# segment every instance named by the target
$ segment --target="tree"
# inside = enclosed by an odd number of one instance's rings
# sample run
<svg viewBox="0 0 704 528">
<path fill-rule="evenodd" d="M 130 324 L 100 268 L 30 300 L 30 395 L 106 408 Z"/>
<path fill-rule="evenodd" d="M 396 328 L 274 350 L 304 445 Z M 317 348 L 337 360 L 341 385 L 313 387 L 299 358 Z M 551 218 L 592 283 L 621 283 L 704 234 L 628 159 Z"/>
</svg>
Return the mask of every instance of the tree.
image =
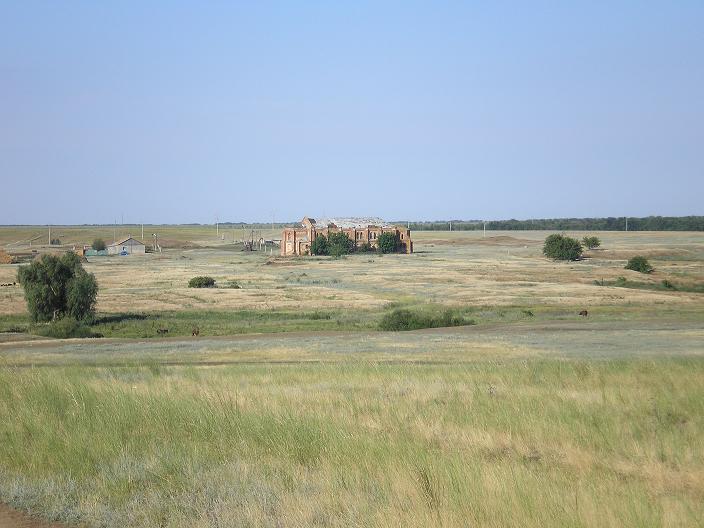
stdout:
<svg viewBox="0 0 704 528">
<path fill-rule="evenodd" d="M 318 234 L 311 244 L 310 249 L 310 253 L 313 255 L 328 255 L 328 241 L 326 237 Z"/>
<path fill-rule="evenodd" d="M 552 234 L 546 238 L 543 249 L 543 254 L 549 258 L 557 260 L 576 260 L 581 257 L 583 250 L 582 246 L 578 240 L 566 236 L 562 234 Z"/>
<path fill-rule="evenodd" d="M 67 315 L 78 320 L 86 320 L 93 317 L 98 287 L 95 277 L 84 270 L 77 255 L 69 251 L 61 257 L 46 255 L 27 266 L 20 267 L 18 271 L 18 280 L 24 289 L 28 310 L 33 321 L 46 321 L 55 320 Z"/>
<path fill-rule="evenodd" d="M 651 273 L 654 269 L 650 264 L 646 258 L 642 256 L 633 256 L 628 262 L 624 269 L 628 269 L 642 273 Z"/>
<path fill-rule="evenodd" d="M 93 241 L 91 248 L 97 251 L 102 251 L 106 249 L 106 245 L 105 241 L 99 238 L 98 238 Z"/>
<path fill-rule="evenodd" d="M 94 276 L 86 272 L 81 266 L 70 281 L 67 287 L 66 306 L 66 315 L 77 320 L 92 320 L 95 314 L 95 305 L 97 297 L 98 286 Z"/>
<path fill-rule="evenodd" d="M 394 233 L 387 232 L 380 235 L 377 240 L 378 248 L 379 252 L 384 253 L 392 253 L 397 251 L 399 247 L 399 241 Z"/>
<path fill-rule="evenodd" d="M 601 243 L 600 239 L 598 237 L 594 236 L 585 236 L 582 241 L 582 242 L 589 250 L 594 249 L 598 247 L 600 247 Z"/>
<path fill-rule="evenodd" d="M 334 232 L 329 234 L 328 239 L 328 251 L 331 256 L 337 257 L 351 253 L 354 249 L 354 243 L 345 232 Z"/>
</svg>

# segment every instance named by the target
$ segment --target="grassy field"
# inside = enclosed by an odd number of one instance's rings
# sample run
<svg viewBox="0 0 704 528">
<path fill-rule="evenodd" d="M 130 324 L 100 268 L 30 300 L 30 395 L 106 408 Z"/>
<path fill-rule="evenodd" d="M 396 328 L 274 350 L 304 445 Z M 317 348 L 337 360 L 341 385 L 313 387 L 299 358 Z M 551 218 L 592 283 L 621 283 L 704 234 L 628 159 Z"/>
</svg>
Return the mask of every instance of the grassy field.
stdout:
<svg viewBox="0 0 704 528">
<path fill-rule="evenodd" d="M 275 327 L 297 330 L 370 328 L 392 307 L 449 307 L 472 317 L 479 324 L 497 319 L 516 319 L 524 309 L 549 319 L 573 316 L 582 309 L 590 309 L 595 317 L 658 317 L 665 310 L 685 314 L 702 309 L 701 287 L 704 282 L 704 233 L 600 233 L 604 249 L 587 252 L 587 259 L 576 263 L 554 263 L 541 257 L 541 248 L 546 232 L 495 232 L 484 238 L 480 232 L 415 232 L 415 255 L 356 255 L 338 260 L 326 258 L 289 259 L 266 252 L 241 252 L 238 246 L 207 237 L 208 226 L 185 226 L 169 234 L 175 240 L 214 245 L 208 248 L 176 248 L 140 257 L 90 257 L 85 269 L 95 274 L 100 286 L 98 310 L 103 322 L 95 331 L 107 336 L 141 337 L 156 336 L 158 326 L 168 326 L 180 335 L 189 334 L 193 326 L 208 327 L 208 321 L 218 321 L 206 331 L 230 334 L 252 331 L 270 331 Z M 26 327 L 24 298 L 20 286 L 0 287 L 0 331 Z M 647 276 L 623 269 L 627 259 L 636 254 L 646 254 L 657 270 Z M 0 228 L 0 240 L 12 251 L 12 241 L 30 237 L 37 228 Z M 211 275 L 217 280 L 218 288 L 188 289 L 188 280 L 195 275 Z M 17 265 L 0 265 L 0 284 L 16 281 Z M 76 228 L 77 242 L 91 240 L 105 228 Z M 676 289 L 662 288 L 663 279 L 675 285 Z"/>
<path fill-rule="evenodd" d="M 193 242 L 147 257 L 93 258 L 85 265 L 100 281 L 99 321 L 93 328 L 109 338 L 53 340 L 27 334 L 42 330 L 29 324 L 20 288 L 0 288 L 0 462 L 0 501 L 51 519 L 94 526 L 383 526 L 701 526 L 704 520 L 704 297 L 696 288 L 704 282 L 704 236 L 700 233 L 599 233 L 605 246 L 577 263 L 553 263 L 539 256 L 544 233 L 416 233 L 416 255 L 359 255 L 341 259 L 283 259 L 261 253 L 244 253 L 226 243 L 210 243 L 203 227 L 183 227 L 172 239 Z M 476 325 L 398 333 L 376 330 L 380 317 L 397 307 L 430 312 L 451 309 Z M 636 254 L 646 254 L 657 270 L 648 276 L 622 269 L 627 258 Z M 207 290 L 187 289 L 186 282 L 194 275 L 213 275 L 220 287 Z M 20 239 L 28 228 L 0 228 L 1 243 Z M 0 282 L 11 282 L 17 265 L 0 265 Z M 156 338 L 156 328 L 167 326 L 170 339 Z M 88 241 L 95 235 L 86 227 L 75 231 Z M 683 287 L 676 290 L 659 287 L 664 279 Z M 201 338 L 189 337 L 193 325 L 201 327 Z M 588 308 L 588 319 L 576 314 Z"/>
<path fill-rule="evenodd" d="M 204 342 L 194 351 L 191 342 L 148 342 L 141 347 L 113 344 L 15 352 L 6 355 L 7 366 L 0 371 L 0 473 L 0 499 L 62 521 L 81 521 L 93 526 L 543 526 L 697 526 L 704 515 L 704 363 L 701 356 L 702 326 L 662 329 L 659 336 L 631 329 L 626 336 L 600 322 L 588 329 L 525 329 L 513 336 L 492 328 L 416 333 L 392 340 L 387 333 L 357 340 L 353 336 L 247 339 L 239 342 Z M 579 344 L 569 356 L 557 351 L 567 341 Z M 610 342 L 625 354 L 600 349 L 599 340 Z M 630 344 L 636 335 L 651 353 Z M 43 366 L 21 366 L 41 359 Z"/>
</svg>

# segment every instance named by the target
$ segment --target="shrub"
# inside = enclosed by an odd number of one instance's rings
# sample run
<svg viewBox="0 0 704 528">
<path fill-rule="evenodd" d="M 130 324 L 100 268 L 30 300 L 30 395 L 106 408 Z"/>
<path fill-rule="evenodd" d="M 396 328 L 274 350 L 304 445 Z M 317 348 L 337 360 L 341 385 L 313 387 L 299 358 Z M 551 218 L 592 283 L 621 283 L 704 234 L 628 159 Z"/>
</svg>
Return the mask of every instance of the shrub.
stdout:
<svg viewBox="0 0 704 528">
<path fill-rule="evenodd" d="M 326 237 L 322 235 L 317 235 L 311 244 L 310 249 L 311 255 L 317 255 L 319 256 L 324 255 L 328 255 L 328 241 Z"/>
<path fill-rule="evenodd" d="M 601 243 L 600 239 L 598 237 L 594 236 L 585 236 L 582 241 L 583 245 L 589 249 L 594 249 L 600 247 Z"/>
<path fill-rule="evenodd" d="M 74 338 L 83 338 L 102 337 L 102 334 L 93 332 L 90 327 L 71 317 L 66 317 L 44 326 L 37 328 L 36 333 L 41 336 L 61 339 Z"/>
<path fill-rule="evenodd" d="M 61 243 L 60 239 L 56 238 L 52 238 L 50 241 L 50 245 L 61 245 Z"/>
<path fill-rule="evenodd" d="M 368 243 L 370 242 L 364 242 L 358 246 L 356 250 L 358 252 L 365 253 L 374 252 L 374 248 Z"/>
<path fill-rule="evenodd" d="M 345 232 L 335 232 L 329 234 L 327 242 L 328 244 L 328 251 L 331 256 L 337 257 L 351 253 L 354 249 L 354 243 Z"/>
<path fill-rule="evenodd" d="M 576 260 L 581 257 L 583 250 L 582 246 L 578 240 L 566 236 L 562 234 L 552 234 L 546 238 L 543 249 L 543 254 L 549 258 L 557 260 Z"/>
<path fill-rule="evenodd" d="M 205 276 L 197 276 L 189 280 L 188 287 L 191 288 L 207 288 L 214 287 L 215 283 L 215 279 L 211 277 Z"/>
<path fill-rule="evenodd" d="M 651 273 L 654 269 L 650 264 L 646 258 L 642 256 L 635 256 L 630 259 L 624 269 L 636 271 L 642 273 Z"/>
<path fill-rule="evenodd" d="M 95 276 L 84 271 L 79 258 L 76 254 L 69 252 L 60 257 L 46 255 L 27 266 L 20 267 L 18 271 L 18 280 L 24 289 L 28 310 L 33 321 L 50 321 L 69 315 L 78 320 L 87 320 L 93 317 L 98 287 Z"/>
<path fill-rule="evenodd" d="M 475 324 L 473 320 L 467 320 L 460 316 L 454 314 L 451 310 L 447 310 L 440 314 L 432 314 L 415 312 L 405 309 L 396 309 L 385 315 L 381 320 L 379 324 L 379 329 L 387 331 L 404 331 L 420 329 L 468 325 Z"/>
<path fill-rule="evenodd" d="M 664 288 L 666 289 L 673 290 L 677 290 L 677 288 L 674 283 L 673 283 L 667 279 L 663 279 L 661 283 Z"/>
<path fill-rule="evenodd" d="M 106 249 L 106 244 L 104 240 L 98 238 L 94 240 L 91 247 L 95 250 L 98 251 L 102 251 Z"/>
<path fill-rule="evenodd" d="M 380 253 L 392 253 L 398 251 L 399 245 L 399 241 L 394 233 L 382 233 L 377 240 L 378 248 Z"/>
</svg>

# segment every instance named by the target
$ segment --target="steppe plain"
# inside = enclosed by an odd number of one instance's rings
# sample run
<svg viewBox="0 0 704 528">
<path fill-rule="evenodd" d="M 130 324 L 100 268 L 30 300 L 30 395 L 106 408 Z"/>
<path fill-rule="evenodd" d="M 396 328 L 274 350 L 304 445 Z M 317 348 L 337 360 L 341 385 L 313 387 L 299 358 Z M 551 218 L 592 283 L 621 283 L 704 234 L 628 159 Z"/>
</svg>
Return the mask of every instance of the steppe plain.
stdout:
<svg viewBox="0 0 704 528">
<path fill-rule="evenodd" d="M 225 229 L 226 241 L 215 237 L 211 226 L 149 226 L 146 231 L 160 230 L 164 251 L 139 257 L 90 257 L 83 267 L 96 275 L 100 288 L 96 329 L 105 338 L 56 340 L 41 337 L 27 318 L 20 286 L 0 287 L 0 501 L 46 519 L 97 526 L 698 526 L 704 521 L 704 293 L 704 233 L 600 232 L 603 248 L 587 252 L 584 261 L 556 264 L 540 255 L 546 232 L 415 232 L 415 255 L 358 254 L 343 258 L 279 258 L 275 251 L 244 252 L 231 242 L 244 233 Z M 423 311 L 452 310 L 475 324 L 398 333 L 376 330 L 382 315 L 397 307 Z M 88 243 L 98 235 L 111 242 L 113 228 L 57 228 L 65 245 Z M 0 244 L 12 251 L 38 229 L 0 228 Z M 648 256 L 656 271 L 645 276 L 623 269 L 627 257 Z M 189 290 L 188 278 L 205 274 L 217 279 L 217 289 Z M 0 265 L 0 283 L 14 282 L 17 265 Z M 157 337 L 157 328 L 169 328 L 169 338 Z M 198 339 L 190 336 L 193 325 L 202 330 Z"/>
</svg>

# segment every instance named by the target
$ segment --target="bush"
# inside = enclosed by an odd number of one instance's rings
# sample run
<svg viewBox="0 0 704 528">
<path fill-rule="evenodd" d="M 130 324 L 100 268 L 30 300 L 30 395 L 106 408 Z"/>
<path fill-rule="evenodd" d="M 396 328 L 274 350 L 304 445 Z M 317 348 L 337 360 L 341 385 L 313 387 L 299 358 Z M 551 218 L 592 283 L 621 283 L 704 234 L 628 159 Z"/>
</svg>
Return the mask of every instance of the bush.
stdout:
<svg viewBox="0 0 704 528">
<path fill-rule="evenodd" d="M 317 235 L 311 244 L 310 249 L 311 255 L 317 255 L 319 256 L 328 255 L 328 241 L 326 237 L 322 235 Z"/>
<path fill-rule="evenodd" d="M 60 239 L 56 238 L 52 238 L 50 241 L 50 245 L 61 245 L 61 243 Z"/>
<path fill-rule="evenodd" d="M 561 234 L 552 234 L 546 238 L 543 249 L 543 254 L 549 258 L 556 260 L 576 260 L 581 257 L 583 250 L 582 246 L 579 241 Z"/>
<path fill-rule="evenodd" d="M 396 309 L 382 318 L 379 324 L 379 329 L 387 331 L 404 331 L 420 329 L 469 325 L 475 324 L 473 320 L 467 320 L 460 316 L 453 314 L 452 310 L 447 310 L 440 314 L 432 314 L 415 312 L 405 309 Z"/>
<path fill-rule="evenodd" d="M 334 232 L 329 234 L 327 242 L 328 246 L 328 252 L 332 257 L 337 257 L 351 253 L 354 249 L 354 243 L 345 232 Z"/>
<path fill-rule="evenodd" d="M 642 256 L 635 256 L 630 259 L 624 269 L 636 271 L 642 273 L 651 273 L 654 269 L 650 264 L 646 258 Z"/>
<path fill-rule="evenodd" d="M 104 240 L 100 239 L 95 239 L 92 244 L 92 249 L 98 251 L 102 251 L 106 250 L 106 244 Z"/>
<path fill-rule="evenodd" d="M 370 242 L 364 242 L 358 246 L 356 250 L 357 252 L 364 253 L 368 253 L 373 252 L 375 251 L 373 247 L 368 243 Z"/>
<path fill-rule="evenodd" d="M 191 288 L 207 288 L 214 287 L 215 283 L 215 279 L 211 277 L 205 276 L 197 276 L 189 280 L 188 287 Z"/>
<path fill-rule="evenodd" d="M 586 248 L 590 249 L 594 249 L 600 247 L 601 243 L 600 239 L 598 237 L 594 236 L 585 236 L 582 241 L 582 242 Z"/>
<path fill-rule="evenodd" d="M 377 238 L 378 249 L 380 253 L 393 253 L 398 251 L 399 245 L 399 241 L 394 233 L 383 233 Z"/>
<path fill-rule="evenodd" d="M 46 321 L 55 320 L 67 315 L 79 320 L 88 320 L 93 317 L 98 288 L 97 282 L 93 274 L 85 272 L 77 255 L 69 251 L 61 257 L 46 255 L 27 266 L 20 267 L 18 271 L 18 280 L 24 289 L 28 310 L 33 321 Z"/>
<path fill-rule="evenodd" d="M 664 288 L 670 290 L 677 290 L 677 289 L 676 285 L 667 279 L 663 279 L 661 283 Z"/>
<path fill-rule="evenodd" d="M 102 337 L 102 334 L 93 332 L 90 327 L 71 317 L 66 317 L 44 326 L 39 327 L 36 332 L 40 336 L 62 339 L 73 338 L 85 338 Z"/>
</svg>

